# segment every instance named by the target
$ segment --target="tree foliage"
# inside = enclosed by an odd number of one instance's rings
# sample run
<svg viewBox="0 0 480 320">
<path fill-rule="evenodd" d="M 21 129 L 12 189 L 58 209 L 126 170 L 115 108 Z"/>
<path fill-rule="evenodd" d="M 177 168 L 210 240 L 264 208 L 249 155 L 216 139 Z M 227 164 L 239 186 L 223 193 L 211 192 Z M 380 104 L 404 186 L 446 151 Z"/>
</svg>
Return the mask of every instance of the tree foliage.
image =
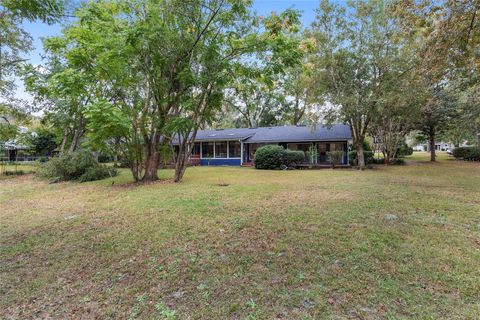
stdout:
<svg viewBox="0 0 480 320">
<path fill-rule="evenodd" d="M 404 51 L 404 40 L 398 37 L 398 28 L 391 13 L 388 1 L 364 1 L 348 2 L 347 6 L 331 3 L 325 0 L 321 2 L 316 19 L 312 26 L 312 35 L 316 42 L 317 50 L 313 57 L 316 72 L 315 81 L 320 87 L 325 101 L 329 102 L 332 106 L 327 110 L 326 118 L 330 123 L 339 120 L 348 123 L 351 128 L 354 146 L 357 151 L 359 168 L 365 165 L 362 147 L 369 128 L 381 109 L 389 110 L 398 92 L 396 88 L 411 68 L 408 52 Z"/>
<path fill-rule="evenodd" d="M 56 97 L 74 97 L 64 105 L 83 120 L 90 146 L 105 147 L 105 141 L 116 141 L 125 148 L 122 152 L 129 162 L 135 180 L 151 181 L 157 179 L 157 170 L 160 163 L 162 146 L 176 137 L 180 144 L 176 160 L 175 180 L 180 181 L 185 171 L 186 164 L 196 132 L 201 126 L 211 122 L 223 103 L 224 91 L 240 71 L 247 73 L 258 64 L 260 55 L 268 55 L 268 59 L 262 62 L 262 70 L 272 74 L 281 73 L 285 67 L 297 63 L 300 57 L 297 40 L 289 37 L 288 33 L 295 32 L 298 24 L 298 14 L 291 10 L 265 18 L 256 17 L 249 9 L 250 2 L 235 0 L 195 0 L 189 1 L 171 0 L 157 1 L 149 0 L 86 2 L 77 13 L 77 20 L 66 28 L 62 36 L 49 39 L 46 43 L 48 48 L 62 64 L 62 71 L 52 74 L 47 86 Z"/>
</svg>

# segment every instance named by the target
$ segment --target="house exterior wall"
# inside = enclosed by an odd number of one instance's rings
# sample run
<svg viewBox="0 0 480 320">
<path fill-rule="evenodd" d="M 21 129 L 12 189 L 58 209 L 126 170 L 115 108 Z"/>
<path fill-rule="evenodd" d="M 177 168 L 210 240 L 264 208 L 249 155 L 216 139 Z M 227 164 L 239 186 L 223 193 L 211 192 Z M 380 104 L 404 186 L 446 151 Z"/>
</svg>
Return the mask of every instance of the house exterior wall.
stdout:
<svg viewBox="0 0 480 320">
<path fill-rule="evenodd" d="M 192 157 L 196 157 L 198 163 L 202 166 L 241 166 L 243 162 L 253 162 L 254 151 L 255 149 L 264 145 L 280 145 L 284 147 L 290 147 L 295 150 L 309 151 L 308 150 L 307 146 L 318 146 L 323 145 L 326 152 L 331 151 L 331 148 L 335 147 L 335 150 L 344 152 L 341 164 L 345 165 L 349 163 L 348 154 L 348 141 L 310 141 L 266 143 L 252 143 L 240 142 L 240 153 L 241 157 L 232 157 L 229 150 L 225 156 L 222 152 L 221 156 L 218 156 L 217 148 L 215 143 L 227 143 L 227 141 L 201 141 L 195 150 L 196 150 Z M 324 164 L 328 163 L 325 155 L 321 157 L 319 153 L 319 164 Z M 209 146 L 209 151 L 205 152 L 207 143 Z M 227 145 L 227 151 L 229 149 L 229 144 L 234 141 L 229 141 Z"/>
<path fill-rule="evenodd" d="M 318 148 L 320 145 L 324 147 L 321 149 L 327 152 L 332 151 L 332 145 L 341 145 L 337 148 L 337 152 L 338 151 L 343 151 L 342 163 L 340 164 L 346 165 L 349 163 L 348 150 L 348 141 L 313 141 L 315 142 L 307 141 L 298 141 L 298 142 L 258 143 L 243 143 L 243 147 L 242 149 L 246 151 L 242 153 L 244 162 L 248 162 L 253 161 L 254 151 L 260 147 L 266 145 L 277 145 L 294 150 L 300 150 L 306 152 L 308 151 L 309 146 L 314 146 Z M 328 164 L 326 154 L 321 155 L 319 150 L 317 149 L 319 153 L 318 156 L 318 164 Z M 342 150 L 338 150 L 340 146 Z"/>
<path fill-rule="evenodd" d="M 201 159 L 200 161 L 200 165 L 203 166 L 240 166 L 241 164 L 241 159 L 239 158 L 234 158 L 230 159 L 224 158 L 213 158 L 209 159 Z"/>
</svg>

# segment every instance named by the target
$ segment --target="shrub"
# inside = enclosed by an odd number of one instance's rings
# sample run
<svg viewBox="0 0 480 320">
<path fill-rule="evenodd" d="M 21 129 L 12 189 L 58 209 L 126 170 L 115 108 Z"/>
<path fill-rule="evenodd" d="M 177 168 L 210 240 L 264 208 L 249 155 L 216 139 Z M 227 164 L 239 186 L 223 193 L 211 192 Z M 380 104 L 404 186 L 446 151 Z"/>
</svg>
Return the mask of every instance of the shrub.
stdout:
<svg viewBox="0 0 480 320">
<path fill-rule="evenodd" d="M 458 147 L 453 150 L 453 156 L 457 159 L 461 159 L 469 161 L 480 161 L 480 147 Z"/>
<path fill-rule="evenodd" d="M 291 150 L 287 149 L 282 152 L 284 152 L 283 157 L 283 164 L 287 167 L 295 167 L 301 164 L 305 161 L 305 154 L 303 151 Z"/>
<path fill-rule="evenodd" d="M 328 162 L 329 162 L 334 166 L 339 164 L 342 162 L 343 152 L 341 151 L 329 151 L 331 152 L 327 152 L 327 154 Z"/>
<path fill-rule="evenodd" d="M 384 158 L 373 158 L 372 161 L 373 164 L 384 164 L 385 162 Z"/>
<path fill-rule="evenodd" d="M 268 145 L 260 148 L 256 151 L 254 161 L 256 169 L 284 169 L 290 167 L 295 167 L 305 161 L 305 153 L 302 151 L 298 151 L 285 149 L 281 146 Z"/>
<path fill-rule="evenodd" d="M 394 158 L 391 163 L 391 164 L 396 165 L 404 165 L 406 163 L 404 159 L 400 158 Z"/>
<path fill-rule="evenodd" d="M 79 181 L 82 182 L 94 181 L 103 179 L 116 176 L 119 172 L 114 168 L 105 167 L 101 166 L 97 166 L 99 167 L 88 168 L 85 173 L 80 176 Z"/>
<path fill-rule="evenodd" d="M 99 167 L 94 158 L 89 152 L 82 151 L 62 155 L 58 157 L 53 158 L 48 162 L 41 164 L 37 173 L 40 178 L 48 179 L 52 183 L 61 181 L 80 180 L 80 177 L 86 173 L 90 169 Z"/>
<path fill-rule="evenodd" d="M 254 162 L 256 169 L 280 169 L 283 164 L 284 158 L 284 151 L 283 147 L 279 146 L 269 145 L 264 146 L 256 150 Z"/>
<path fill-rule="evenodd" d="M 371 164 L 374 162 L 374 153 L 371 151 L 364 151 L 364 155 L 365 163 L 366 165 Z M 350 165 L 354 166 L 358 165 L 357 154 L 358 153 L 354 150 L 349 152 L 349 161 Z"/>
<path fill-rule="evenodd" d="M 400 157 L 399 158 L 411 155 L 413 154 L 413 148 L 408 146 L 404 141 L 397 150 L 396 153 L 396 157 Z"/>
<path fill-rule="evenodd" d="M 318 160 L 318 150 L 315 146 L 311 145 L 306 153 L 307 158 L 309 163 L 312 165 L 317 164 Z"/>
<path fill-rule="evenodd" d="M 44 156 L 40 157 L 39 157 L 37 161 L 40 163 L 44 163 L 48 161 L 48 158 Z"/>
<path fill-rule="evenodd" d="M 101 163 L 108 163 L 113 161 L 113 156 L 106 154 L 100 153 L 102 154 L 99 154 L 98 158 L 98 162 Z"/>
</svg>

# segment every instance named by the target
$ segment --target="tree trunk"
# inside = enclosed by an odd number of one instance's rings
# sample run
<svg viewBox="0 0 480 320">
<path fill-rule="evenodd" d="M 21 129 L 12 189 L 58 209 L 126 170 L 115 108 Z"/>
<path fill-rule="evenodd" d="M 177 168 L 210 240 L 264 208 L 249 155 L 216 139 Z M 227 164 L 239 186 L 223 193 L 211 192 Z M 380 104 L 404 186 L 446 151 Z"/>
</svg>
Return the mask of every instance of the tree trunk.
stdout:
<svg viewBox="0 0 480 320">
<path fill-rule="evenodd" d="M 158 146 L 160 138 L 159 133 L 154 133 L 150 139 L 146 138 L 146 154 L 145 171 L 144 175 L 142 179 L 143 182 L 152 182 L 158 180 L 159 178 L 157 173 L 159 165 L 160 155 L 158 150 Z"/>
<path fill-rule="evenodd" d="M 141 172 L 140 172 L 138 163 L 134 162 L 136 163 L 132 163 L 130 167 L 131 169 L 132 175 L 135 183 L 140 181 L 140 176 Z"/>
<path fill-rule="evenodd" d="M 67 142 L 68 138 L 69 130 L 68 125 L 66 128 L 65 126 L 62 142 L 60 146 L 60 154 L 63 154 L 65 149 L 65 146 Z"/>
<path fill-rule="evenodd" d="M 363 145 L 363 141 L 361 142 L 357 142 L 356 146 L 357 156 L 357 164 L 359 169 L 362 170 L 365 168 L 365 162 Z"/>
<path fill-rule="evenodd" d="M 390 153 L 388 151 L 384 151 L 383 153 L 382 151 L 384 158 L 384 163 L 385 165 L 389 165 L 390 163 Z"/>
<path fill-rule="evenodd" d="M 144 175 L 142 179 L 143 182 L 151 182 L 155 181 L 159 179 L 157 171 L 158 171 L 159 160 L 159 156 L 158 152 L 156 152 L 149 155 L 147 155 L 147 157 L 145 165 L 145 171 Z"/>
<path fill-rule="evenodd" d="M 151 155 L 153 156 L 147 158 L 145 169 L 145 173 L 142 179 L 143 182 L 152 182 L 158 180 L 159 178 L 157 173 L 158 169 L 158 155 Z"/>
<path fill-rule="evenodd" d="M 77 128 L 76 130 L 75 128 L 74 134 L 72 140 L 72 142 L 69 149 L 69 153 L 73 153 L 77 148 L 79 140 L 83 133 L 83 130 L 79 128 Z"/>
<path fill-rule="evenodd" d="M 179 182 L 182 180 L 187 167 L 186 162 L 187 159 L 186 156 L 183 151 L 179 150 L 179 154 L 176 161 L 175 166 L 174 182 Z"/>
<path fill-rule="evenodd" d="M 435 144 L 435 135 L 432 131 L 429 135 L 429 140 L 430 156 L 430 160 L 431 162 L 435 162 L 436 161 Z"/>
</svg>

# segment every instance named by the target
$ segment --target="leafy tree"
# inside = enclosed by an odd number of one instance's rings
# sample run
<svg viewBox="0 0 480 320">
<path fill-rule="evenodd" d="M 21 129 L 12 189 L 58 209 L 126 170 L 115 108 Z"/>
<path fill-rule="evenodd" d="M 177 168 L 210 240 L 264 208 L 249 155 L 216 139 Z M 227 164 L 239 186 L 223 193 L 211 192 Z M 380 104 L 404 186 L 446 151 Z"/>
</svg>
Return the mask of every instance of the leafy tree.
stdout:
<svg viewBox="0 0 480 320">
<path fill-rule="evenodd" d="M 312 26 L 312 34 L 316 41 L 317 49 L 313 57 L 316 72 L 315 77 L 315 82 L 320 87 L 324 100 L 333 106 L 326 111 L 326 118 L 330 123 L 339 119 L 348 123 L 352 131 L 353 145 L 357 152 L 359 169 L 365 166 L 363 143 L 372 123 L 377 116 L 381 107 L 388 107 L 384 100 L 399 77 L 404 77 L 412 67 L 408 62 L 409 56 L 404 56 L 402 50 L 404 45 L 398 37 L 398 32 L 394 17 L 390 14 L 388 1 L 362 1 L 348 2 L 347 7 L 325 1 L 321 2 L 316 19 Z"/>
<path fill-rule="evenodd" d="M 276 86 L 278 82 L 271 79 L 268 81 L 263 78 L 258 79 L 251 75 L 239 75 L 233 80 L 231 85 L 226 91 L 225 104 L 229 110 L 228 115 L 234 119 L 234 122 L 237 127 L 259 127 L 276 125 L 280 117 L 284 110 L 284 105 L 285 97 L 282 91 Z"/>
<path fill-rule="evenodd" d="M 479 89 L 480 54 L 478 50 L 480 43 L 480 3 L 474 0 L 464 1 L 440 1 L 433 3 L 429 1 L 395 1 L 395 8 L 405 34 L 415 38 L 417 61 L 415 69 L 415 85 L 420 87 L 425 99 L 424 105 L 419 107 L 424 121 L 420 121 L 420 128 L 427 134 L 432 146 L 434 135 L 440 135 L 451 127 L 452 123 L 470 123 L 470 128 L 480 133 L 480 106 L 477 101 Z M 431 160 L 435 162 L 435 151 L 431 147 Z"/>
<path fill-rule="evenodd" d="M 57 138 L 54 132 L 52 132 L 44 128 L 40 128 L 42 129 L 36 131 L 30 138 L 28 142 L 37 155 L 46 156 L 51 156 L 52 152 L 56 149 L 57 145 Z"/>
<path fill-rule="evenodd" d="M 26 60 L 21 56 L 32 49 L 31 36 L 23 29 L 22 24 L 25 20 L 30 21 L 40 20 L 40 21 L 51 24 L 57 21 L 63 12 L 64 4 L 62 0 L 0 0 L 0 96 L 8 101 L 12 101 L 15 90 L 15 78 L 19 73 Z M 1 102 L 4 104 L 8 102 Z"/>
<path fill-rule="evenodd" d="M 102 140 L 115 139 L 127 141 L 125 154 L 132 165 L 134 180 L 148 182 L 158 179 L 157 170 L 161 160 L 161 147 L 175 137 L 180 142 L 179 151 L 176 158 L 175 182 L 182 179 L 198 128 L 212 120 L 222 104 L 225 89 L 238 70 L 255 61 L 256 55 L 262 52 L 270 52 L 269 68 L 274 72 L 281 72 L 284 65 L 291 65 L 298 60 L 298 43 L 284 35 L 283 30 L 293 30 L 299 21 L 296 12 L 290 11 L 261 20 L 248 10 L 249 2 L 234 0 L 199 0 L 191 1 L 167 0 L 161 1 L 139 0 L 135 1 L 108 1 L 84 4 L 77 14 L 78 20 L 66 29 L 64 35 L 55 39 L 59 53 L 73 70 L 72 74 L 86 77 L 86 82 L 93 86 L 87 91 L 94 92 L 83 113 L 91 124 L 87 124 L 89 139 L 97 143 Z"/>
<path fill-rule="evenodd" d="M 298 125 L 302 123 L 311 122 L 318 123 L 318 107 L 321 101 L 318 92 L 314 77 L 312 77 L 313 69 L 313 64 L 306 61 L 305 62 L 288 70 L 284 78 L 283 85 L 285 100 L 284 113 L 283 118 L 284 122 L 294 125 Z M 308 39 L 306 39 L 302 42 L 309 43 Z"/>
<path fill-rule="evenodd" d="M 28 124 L 30 119 L 28 115 L 21 111 L 16 108 L 11 107 L 7 105 L 0 104 L 0 148 L 7 142 L 12 140 L 16 140 L 19 136 L 19 126 Z"/>
<path fill-rule="evenodd" d="M 88 71 L 83 64 L 86 61 L 81 59 L 76 60 L 79 56 L 71 57 L 64 57 L 61 46 L 64 45 L 59 38 L 51 38 L 44 41 L 44 45 L 46 50 L 49 54 L 47 67 L 39 69 L 29 65 L 24 72 L 25 86 L 27 90 L 34 96 L 37 110 L 42 110 L 45 114 L 45 120 L 51 123 L 62 131 L 62 141 L 60 145 L 60 153 L 63 153 L 67 147 L 70 153 L 76 151 L 79 145 L 80 139 L 84 136 L 86 128 L 86 119 L 83 113 L 86 107 L 91 104 L 98 92 L 99 83 L 94 74 Z M 82 73 L 78 70 L 83 68 Z"/>
</svg>

